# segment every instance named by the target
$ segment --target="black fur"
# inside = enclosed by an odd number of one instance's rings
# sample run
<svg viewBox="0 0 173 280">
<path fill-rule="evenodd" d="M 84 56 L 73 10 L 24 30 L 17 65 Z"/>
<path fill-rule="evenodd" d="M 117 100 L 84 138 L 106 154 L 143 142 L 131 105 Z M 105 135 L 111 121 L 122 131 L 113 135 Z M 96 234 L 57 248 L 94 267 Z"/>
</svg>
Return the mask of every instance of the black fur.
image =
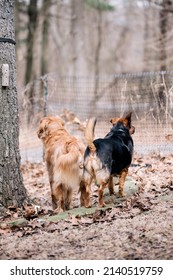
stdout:
<svg viewBox="0 0 173 280">
<path fill-rule="evenodd" d="M 103 138 L 101 138 L 94 140 L 94 144 L 96 148 L 96 153 L 98 158 L 99 158 L 103 165 L 102 167 L 108 169 L 111 176 L 112 175 L 119 175 L 119 174 L 123 169 L 128 168 L 131 163 L 132 159 L 133 149 L 133 141 L 128 128 L 125 127 L 122 122 L 117 122 L 117 124 L 113 126 L 109 133 Z M 87 148 L 85 152 L 84 159 L 85 160 L 90 153 L 89 148 Z"/>
</svg>

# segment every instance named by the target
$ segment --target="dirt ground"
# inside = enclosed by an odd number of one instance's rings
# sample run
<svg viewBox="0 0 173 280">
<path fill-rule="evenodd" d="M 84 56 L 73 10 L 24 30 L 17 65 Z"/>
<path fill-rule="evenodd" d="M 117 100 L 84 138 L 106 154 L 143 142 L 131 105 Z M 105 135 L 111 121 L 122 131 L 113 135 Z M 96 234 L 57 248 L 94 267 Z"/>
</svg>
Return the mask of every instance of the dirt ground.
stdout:
<svg viewBox="0 0 173 280">
<path fill-rule="evenodd" d="M 90 213 L 83 209 L 85 215 L 81 214 L 78 194 L 73 200 L 73 207 L 75 207 L 75 212 L 70 212 L 61 218 L 53 215 L 51 207 L 50 192 L 46 168 L 44 163 L 26 163 L 22 168 L 25 185 L 32 203 L 25 206 L 23 210 L 10 208 L 7 212 L 5 218 L 1 217 L 0 222 L 0 259 L 72 259 L 78 260 L 89 259 L 122 259 L 126 260 L 131 259 L 173 259 L 173 155 L 162 157 L 157 155 L 143 156 L 134 155 L 133 164 L 129 170 L 129 178 L 135 187 L 135 191 L 123 199 L 116 199 L 114 204 L 109 206 L 105 209 L 92 208 Z M 97 195 L 94 191 L 93 201 L 93 205 L 97 207 Z M 11 222 L 17 220 L 18 224 Z"/>
</svg>

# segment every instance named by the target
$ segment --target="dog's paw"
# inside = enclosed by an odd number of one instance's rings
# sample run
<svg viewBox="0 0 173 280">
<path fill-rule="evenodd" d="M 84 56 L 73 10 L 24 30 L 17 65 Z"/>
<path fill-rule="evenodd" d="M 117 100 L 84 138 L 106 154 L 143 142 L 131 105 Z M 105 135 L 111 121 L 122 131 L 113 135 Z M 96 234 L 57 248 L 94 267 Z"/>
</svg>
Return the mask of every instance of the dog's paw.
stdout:
<svg viewBox="0 0 173 280">
<path fill-rule="evenodd" d="M 64 212 L 65 211 L 61 208 L 57 208 L 53 211 L 55 215 L 56 214 L 59 214 Z"/>
<path fill-rule="evenodd" d="M 109 193 L 110 197 L 111 195 L 115 195 L 115 191 L 110 191 L 109 189 Z"/>
<path fill-rule="evenodd" d="M 119 192 L 119 197 L 125 197 L 127 195 L 123 192 Z"/>
<path fill-rule="evenodd" d="M 91 204 L 85 204 L 85 208 L 91 208 Z"/>
<path fill-rule="evenodd" d="M 101 203 L 97 206 L 100 208 L 102 208 L 106 207 L 106 204 L 105 203 Z"/>
<path fill-rule="evenodd" d="M 81 202 L 80 203 L 80 207 L 85 207 L 85 203 L 83 201 Z"/>
</svg>

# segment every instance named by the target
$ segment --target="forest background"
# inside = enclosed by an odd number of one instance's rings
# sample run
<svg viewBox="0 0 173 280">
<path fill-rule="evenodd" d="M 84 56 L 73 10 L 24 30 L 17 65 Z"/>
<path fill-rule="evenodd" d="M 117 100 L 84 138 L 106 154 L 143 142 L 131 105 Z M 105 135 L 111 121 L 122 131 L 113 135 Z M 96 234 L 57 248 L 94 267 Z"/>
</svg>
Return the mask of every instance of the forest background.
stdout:
<svg viewBox="0 0 173 280">
<path fill-rule="evenodd" d="M 23 1 L 15 0 L 17 72 L 17 92 L 15 88 L 15 78 L 14 41 L 1 44 L 1 61 L 10 64 L 10 87 L 2 87 L 0 107 L 1 112 L 1 163 L 0 206 L 4 206 L 0 221 L 0 259 L 146 259 L 172 259 L 173 245 L 172 225 L 173 191 L 172 165 L 173 143 L 173 73 L 172 69 L 173 59 L 173 1 L 169 0 L 68 0 L 61 1 L 49 0 L 33 0 Z M 93 194 L 93 207 L 89 213 L 79 207 L 78 195 L 73 197 L 73 209 L 62 217 L 54 215 L 52 210 L 50 190 L 41 141 L 37 137 L 37 131 L 40 118 L 48 114 L 60 114 L 65 121 L 65 126 L 70 133 L 83 139 L 83 133 L 87 118 L 92 115 L 97 116 L 96 137 L 103 137 L 110 129 L 110 118 L 126 112 L 132 110 L 132 123 L 135 127 L 133 160 L 125 186 L 126 195 L 124 199 L 118 198 L 115 185 L 115 195 L 111 197 L 105 193 L 106 202 L 111 208 L 97 209 L 97 189 Z M 13 0 L 0 0 L 2 35 L 14 39 Z M 21 166 L 18 145 L 18 105 L 19 103 L 20 151 L 22 162 Z M 29 201 L 24 204 L 26 193 Z M 22 173 L 22 177 L 19 171 L 19 166 Z"/>
<path fill-rule="evenodd" d="M 17 79 L 19 105 L 21 120 L 21 135 L 20 139 L 22 158 L 30 160 L 41 160 L 40 144 L 35 133 L 39 120 L 43 115 L 52 114 L 64 115 L 64 112 L 71 111 L 83 122 L 90 116 L 95 115 L 100 122 L 101 128 L 98 127 L 98 136 L 103 136 L 107 131 L 107 123 L 112 116 L 119 115 L 129 111 L 133 111 L 133 120 L 137 129 L 134 137 L 136 145 L 136 151 L 145 152 L 157 151 L 168 152 L 172 151 L 171 144 L 173 137 L 172 131 L 173 109 L 173 88 L 172 79 L 173 57 L 173 1 L 168 0 L 60 0 L 16 0 L 16 25 Z M 141 137 L 144 141 L 141 150 Z"/>
<path fill-rule="evenodd" d="M 62 1 L 48 0 L 16 0 L 16 29 L 17 51 L 18 79 L 18 84 L 19 88 L 39 77 L 51 72 L 56 72 L 60 75 L 72 76 L 81 75 L 85 76 L 104 75 L 133 72 L 172 70 L 173 66 L 173 2 L 169 0 L 99 0 L 66 0 Z"/>
</svg>

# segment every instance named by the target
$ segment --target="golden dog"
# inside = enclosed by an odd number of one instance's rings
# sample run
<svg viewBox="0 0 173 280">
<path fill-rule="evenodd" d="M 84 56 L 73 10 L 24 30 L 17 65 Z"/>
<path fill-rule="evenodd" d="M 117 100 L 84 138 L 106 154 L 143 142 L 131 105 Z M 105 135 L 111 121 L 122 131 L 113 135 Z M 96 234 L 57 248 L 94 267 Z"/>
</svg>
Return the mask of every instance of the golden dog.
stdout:
<svg viewBox="0 0 173 280">
<path fill-rule="evenodd" d="M 62 212 L 69 209 L 71 205 L 72 197 L 72 193 L 74 189 L 78 186 L 80 186 L 81 195 L 80 199 L 82 207 L 84 204 L 85 194 L 85 190 L 82 178 L 83 174 L 83 157 L 85 149 L 83 143 L 78 140 L 67 132 L 64 126 L 64 121 L 59 117 L 49 116 L 41 119 L 39 128 L 37 132 L 38 136 L 43 142 L 45 149 L 45 157 L 49 178 L 50 185 L 51 189 L 52 203 L 53 208 L 55 212 Z"/>
</svg>

